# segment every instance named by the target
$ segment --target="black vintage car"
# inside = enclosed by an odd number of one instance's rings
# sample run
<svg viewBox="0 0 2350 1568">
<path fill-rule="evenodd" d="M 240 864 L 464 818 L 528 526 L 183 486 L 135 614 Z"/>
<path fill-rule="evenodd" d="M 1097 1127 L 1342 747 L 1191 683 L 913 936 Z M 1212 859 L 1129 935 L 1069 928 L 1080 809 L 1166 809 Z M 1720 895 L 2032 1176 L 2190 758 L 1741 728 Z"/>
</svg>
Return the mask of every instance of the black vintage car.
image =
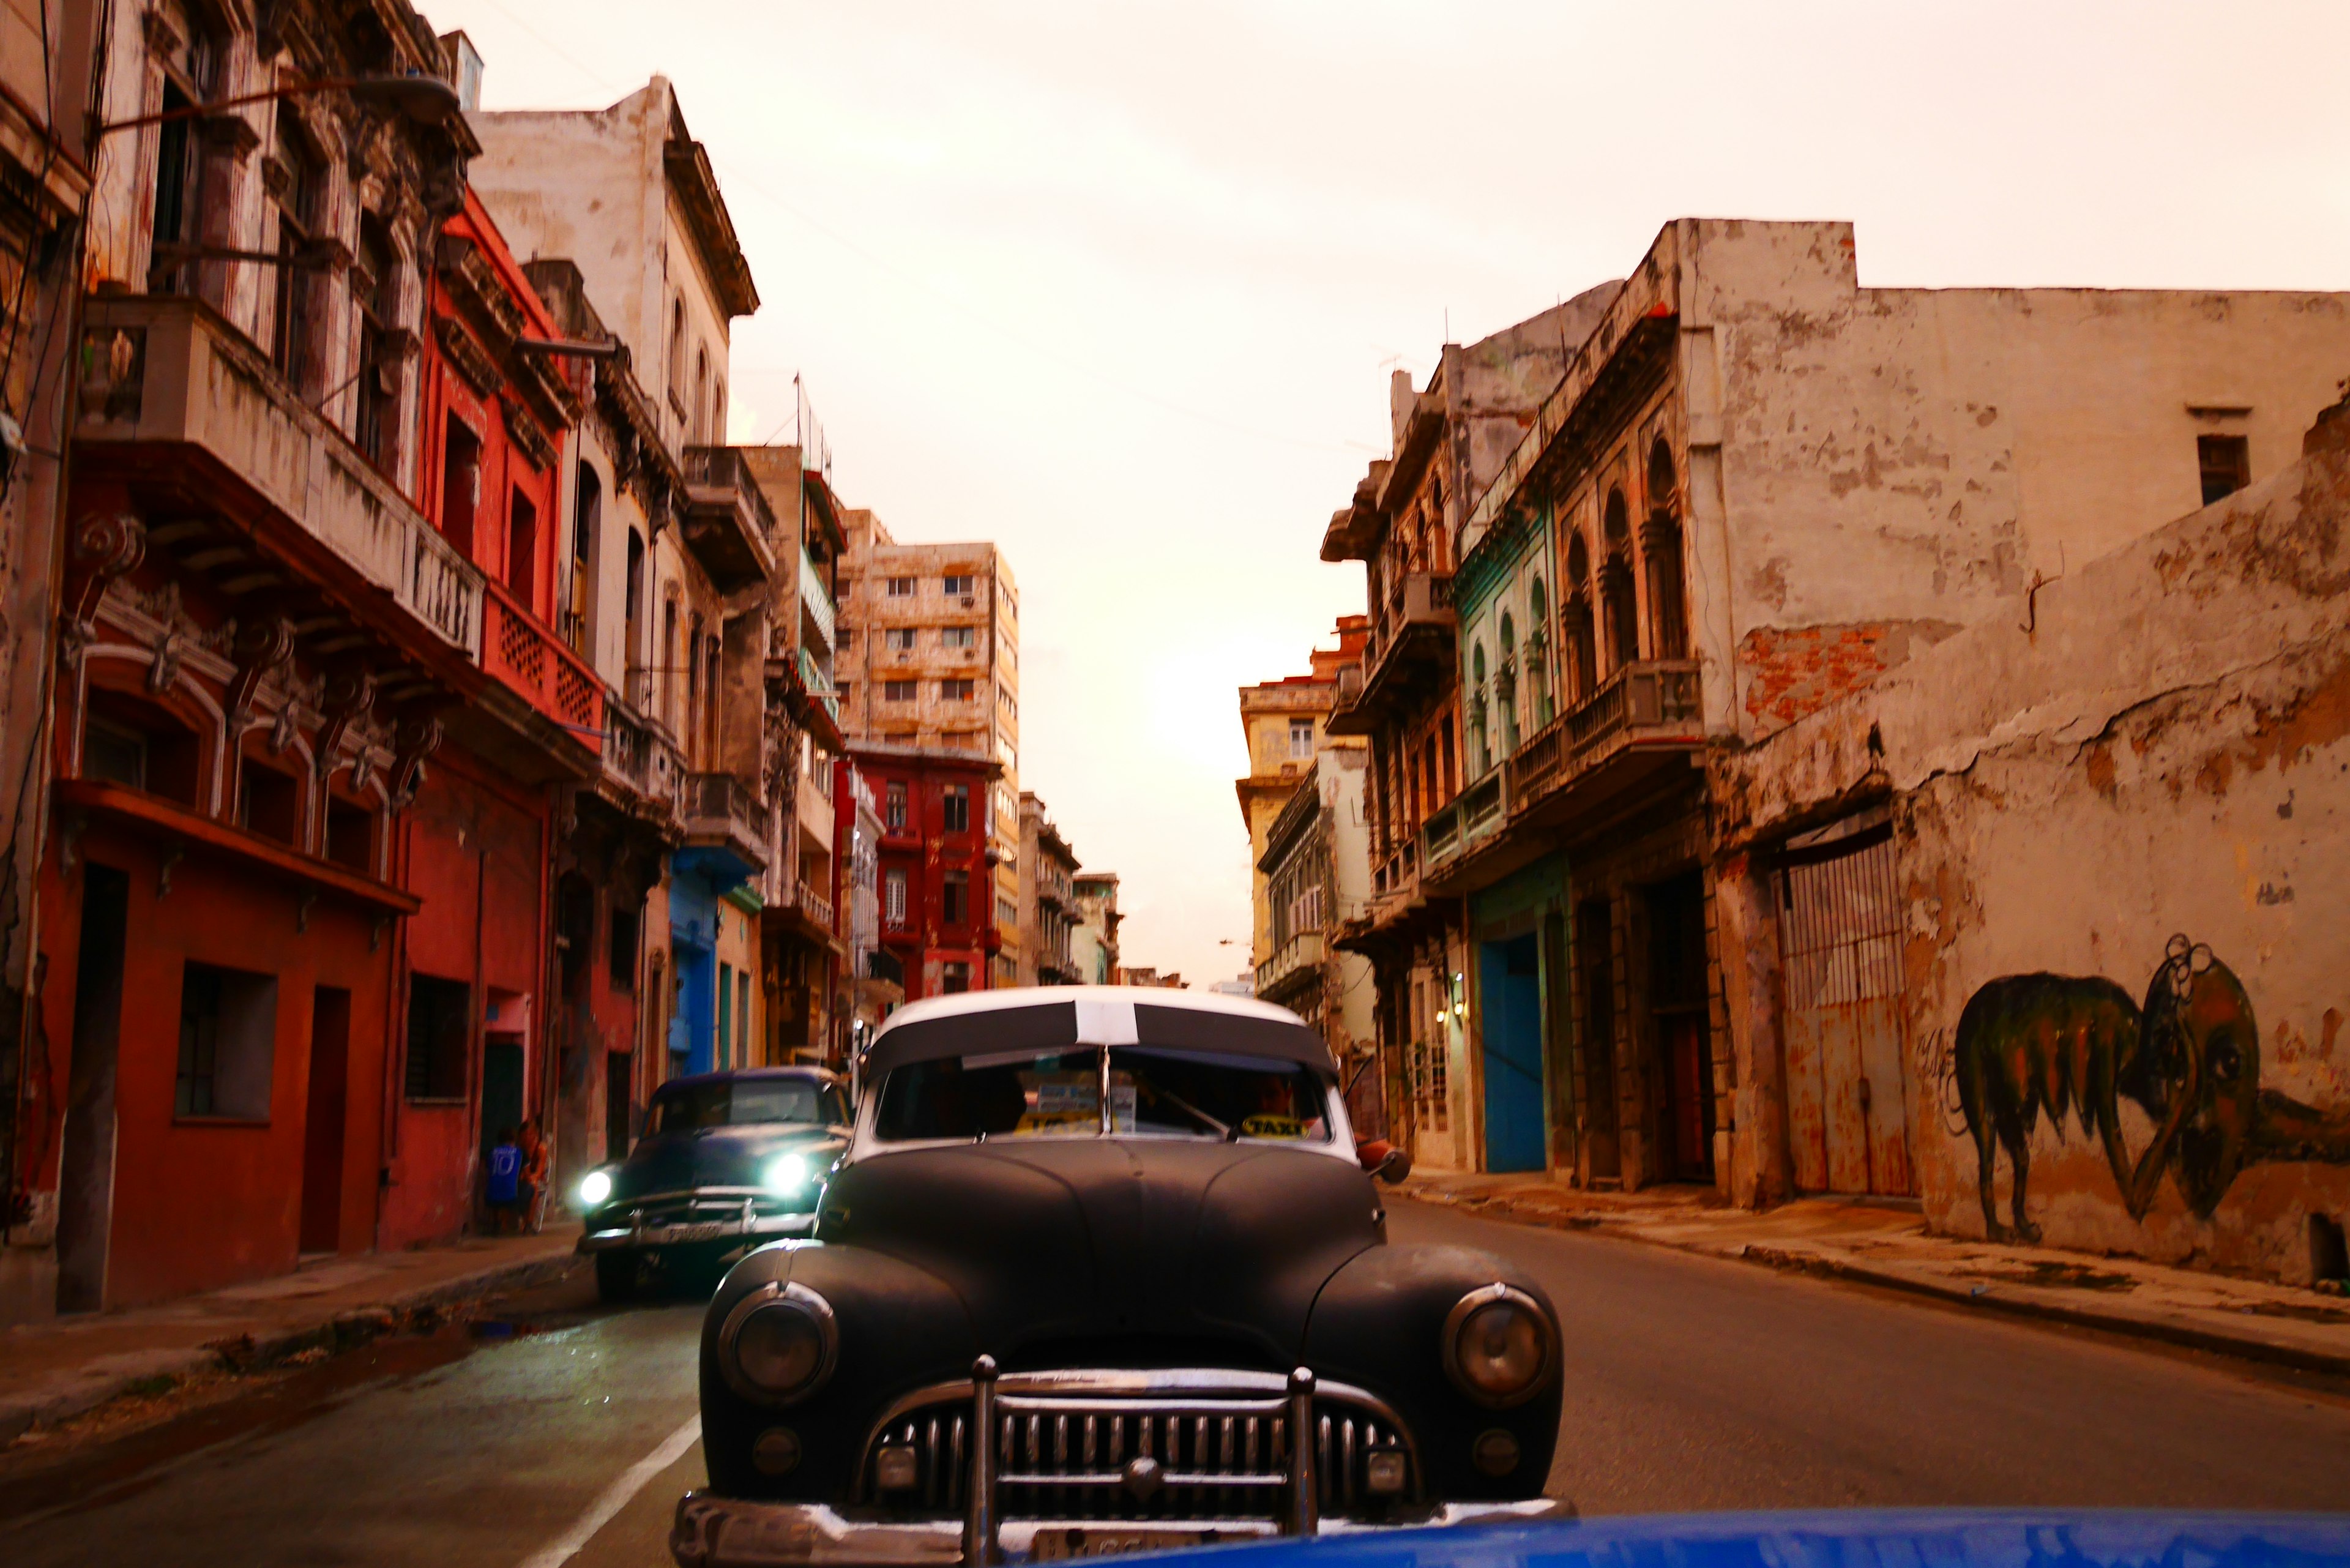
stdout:
<svg viewBox="0 0 2350 1568">
<path fill-rule="evenodd" d="M 1357 1158 L 1329 1050 L 1294 1013 L 1263 1003 L 1129 988 L 981 992 L 910 1005 L 876 1039 L 862 1067 L 853 1144 L 825 1192 L 815 1236 L 756 1250 L 729 1273 L 705 1315 L 701 1354 L 702 1430 L 710 1486 L 680 1502 L 671 1544 L 680 1564 L 986 1563 L 1099 1555 L 1202 1542 L 1559 1511 L 1543 1496 L 1562 1405 L 1558 1321 L 1537 1284 L 1497 1256 L 1461 1248 L 1388 1245 L 1382 1200 Z"/>
<path fill-rule="evenodd" d="M 579 1251 L 594 1257 L 599 1291 L 607 1302 L 631 1297 L 649 1268 L 684 1281 L 716 1278 L 723 1265 L 771 1240 L 811 1233 L 822 1185 L 847 1142 L 851 1116 L 846 1088 L 834 1075 L 816 1068 L 767 1068 L 719 1073 L 673 1080 L 656 1091 L 645 1132 L 624 1161 L 593 1170 L 581 1181 L 576 1199 L 585 1222 Z"/>
</svg>

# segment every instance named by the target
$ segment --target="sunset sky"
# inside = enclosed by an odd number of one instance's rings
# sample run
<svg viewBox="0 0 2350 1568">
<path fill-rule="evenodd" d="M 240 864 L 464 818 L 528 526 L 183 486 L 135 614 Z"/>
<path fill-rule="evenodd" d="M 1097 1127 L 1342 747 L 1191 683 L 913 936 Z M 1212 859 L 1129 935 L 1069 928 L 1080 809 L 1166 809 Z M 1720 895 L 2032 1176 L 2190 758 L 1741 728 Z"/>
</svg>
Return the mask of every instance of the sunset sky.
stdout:
<svg viewBox="0 0 2350 1568">
<path fill-rule="evenodd" d="M 1244 766 L 1234 687 L 1304 670 L 1308 648 L 1362 602 L 1361 569 L 1317 561 L 1322 527 L 1387 441 L 1386 379 L 1396 365 L 1424 378 L 1445 337 L 1467 343 L 1633 265 L 1664 221 L 1682 215 L 1852 219 L 1864 284 L 2342 288 L 2350 286 L 2350 115 L 2344 114 L 2350 5 L 1843 5 L 1183 4 L 425 0 L 436 27 L 466 29 L 486 59 L 486 108 L 600 107 L 665 73 L 715 164 L 764 303 L 733 339 L 733 440 L 787 439 L 798 372 L 832 441 L 844 499 L 876 509 L 902 541 L 992 538 L 1006 549 L 1023 594 L 1021 784 L 1041 794 L 1087 866 L 1124 877 L 1126 961 L 1181 970 L 1195 985 L 1236 972 L 1247 957 L 1247 841 L 1232 784 Z"/>
</svg>

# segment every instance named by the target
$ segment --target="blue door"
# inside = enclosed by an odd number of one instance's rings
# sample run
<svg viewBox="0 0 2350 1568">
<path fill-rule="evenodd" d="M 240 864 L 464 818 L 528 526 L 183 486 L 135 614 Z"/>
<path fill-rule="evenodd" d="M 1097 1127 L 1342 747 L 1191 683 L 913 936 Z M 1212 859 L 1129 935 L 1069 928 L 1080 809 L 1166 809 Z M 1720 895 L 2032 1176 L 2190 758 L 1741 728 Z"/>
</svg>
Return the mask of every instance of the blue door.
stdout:
<svg viewBox="0 0 2350 1568">
<path fill-rule="evenodd" d="M 1482 944 L 1480 974 L 1485 1119 L 1486 1169 L 1495 1172 L 1536 1171 L 1544 1168 L 1546 1146 L 1537 938 L 1530 935 Z"/>
</svg>

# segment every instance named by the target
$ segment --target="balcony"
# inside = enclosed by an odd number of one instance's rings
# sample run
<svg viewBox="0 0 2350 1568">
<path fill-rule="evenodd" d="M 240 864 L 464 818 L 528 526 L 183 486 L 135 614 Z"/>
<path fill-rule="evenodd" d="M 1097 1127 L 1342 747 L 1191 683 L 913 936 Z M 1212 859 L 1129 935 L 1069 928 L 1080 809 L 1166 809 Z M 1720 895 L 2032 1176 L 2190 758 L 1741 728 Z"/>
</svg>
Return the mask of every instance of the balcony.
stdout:
<svg viewBox="0 0 2350 1568">
<path fill-rule="evenodd" d="M 198 299 L 169 296 L 100 296 L 88 302 L 74 460 L 80 473 L 165 486 L 181 515 L 215 512 L 241 521 L 265 512 L 256 537 L 267 537 L 271 523 L 287 537 L 282 554 L 317 561 L 322 582 L 348 573 L 351 588 L 370 588 L 403 613 L 417 639 L 480 661 L 484 579 L 326 418 L 303 402 L 244 337 Z"/>
<path fill-rule="evenodd" d="M 828 651 L 837 648 L 837 618 L 835 607 L 818 568 L 803 546 L 799 551 L 798 570 L 798 592 L 806 620 Z"/>
<path fill-rule="evenodd" d="M 832 901 L 803 879 L 796 886 L 796 901 L 798 906 L 813 921 L 829 930 L 835 929 L 835 910 Z"/>
<path fill-rule="evenodd" d="M 1634 662 L 1620 669 L 1586 699 L 1528 739 L 1506 763 L 1513 814 L 1534 812 L 1562 801 L 1628 754 L 1678 753 L 1694 750 L 1703 743 L 1700 665 L 1694 660 Z"/>
<path fill-rule="evenodd" d="M 1325 934 L 1318 929 L 1295 932 L 1263 962 L 1256 966 L 1255 994 L 1262 999 L 1285 987 L 1295 989 L 1309 971 L 1316 977 L 1325 960 L 1326 947 Z"/>
<path fill-rule="evenodd" d="M 691 447 L 683 455 L 688 494 L 682 518 L 682 536 L 723 593 L 774 580 L 780 565 L 775 550 L 776 519 L 739 452 L 730 447 Z"/>
<path fill-rule="evenodd" d="M 504 587 L 493 581 L 486 584 L 482 653 L 483 666 L 530 702 L 535 709 L 582 739 L 603 731 L 604 691 L 592 668 L 566 644 L 553 636 L 512 597 Z"/>
<path fill-rule="evenodd" d="M 606 706 L 607 722 L 600 782 L 603 794 L 673 839 L 680 834 L 682 816 L 682 793 L 686 774 L 681 755 L 657 730 L 617 701 Z"/>
<path fill-rule="evenodd" d="M 754 791 L 732 773 L 688 774 L 682 795 L 684 844 L 690 865 L 697 864 L 739 882 L 762 873 L 769 859 L 764 810 Z"/>
<path fill-rule="evenodd" d="M 1422 827 L 1419 854 L 1424 881 L 1434 881 L 1463 857 L 1482 845 L 1503 826 L 1508 817 L 1505 801 L 1505 769 L 1496 767 L 1473 783 L 1446 806 L 1430 815 Z"/>
<path fill-rule="evenodd" d="M 1454 664 L 1456 619 L 1451 576 L 1410 572 L 1392 581 L 1384 601 L 1374 605 L 1359 676 L 1352 689 L 1341 672 L 1339 703 L 1327 726 L 1333 733 L 1367 734 L 1376 728 L 1380 712 L 1393 703 L 1432 693 L 1450 677 Z"/>
</svg>

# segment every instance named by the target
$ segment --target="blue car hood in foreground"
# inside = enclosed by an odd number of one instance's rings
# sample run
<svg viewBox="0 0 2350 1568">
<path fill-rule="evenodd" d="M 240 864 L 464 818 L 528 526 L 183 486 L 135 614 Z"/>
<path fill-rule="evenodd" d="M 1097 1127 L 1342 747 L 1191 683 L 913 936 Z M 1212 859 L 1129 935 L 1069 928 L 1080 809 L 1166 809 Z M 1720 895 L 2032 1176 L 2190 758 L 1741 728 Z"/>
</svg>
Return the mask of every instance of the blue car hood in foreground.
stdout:
<svg viewBox="0 0 2350 1568">
<path fill-rule="evenodd" d="M 1600 1517 L 1578 1521 L 1396 1531 L 1151 1554 L 1152 1568 L 1197 1563 L 1198 1568 L 2314 1568 L 2350 1565 L 2350 1513 L 2326 1515 L 2140 1511 L 1887 1509 Z"/>
</svg>

